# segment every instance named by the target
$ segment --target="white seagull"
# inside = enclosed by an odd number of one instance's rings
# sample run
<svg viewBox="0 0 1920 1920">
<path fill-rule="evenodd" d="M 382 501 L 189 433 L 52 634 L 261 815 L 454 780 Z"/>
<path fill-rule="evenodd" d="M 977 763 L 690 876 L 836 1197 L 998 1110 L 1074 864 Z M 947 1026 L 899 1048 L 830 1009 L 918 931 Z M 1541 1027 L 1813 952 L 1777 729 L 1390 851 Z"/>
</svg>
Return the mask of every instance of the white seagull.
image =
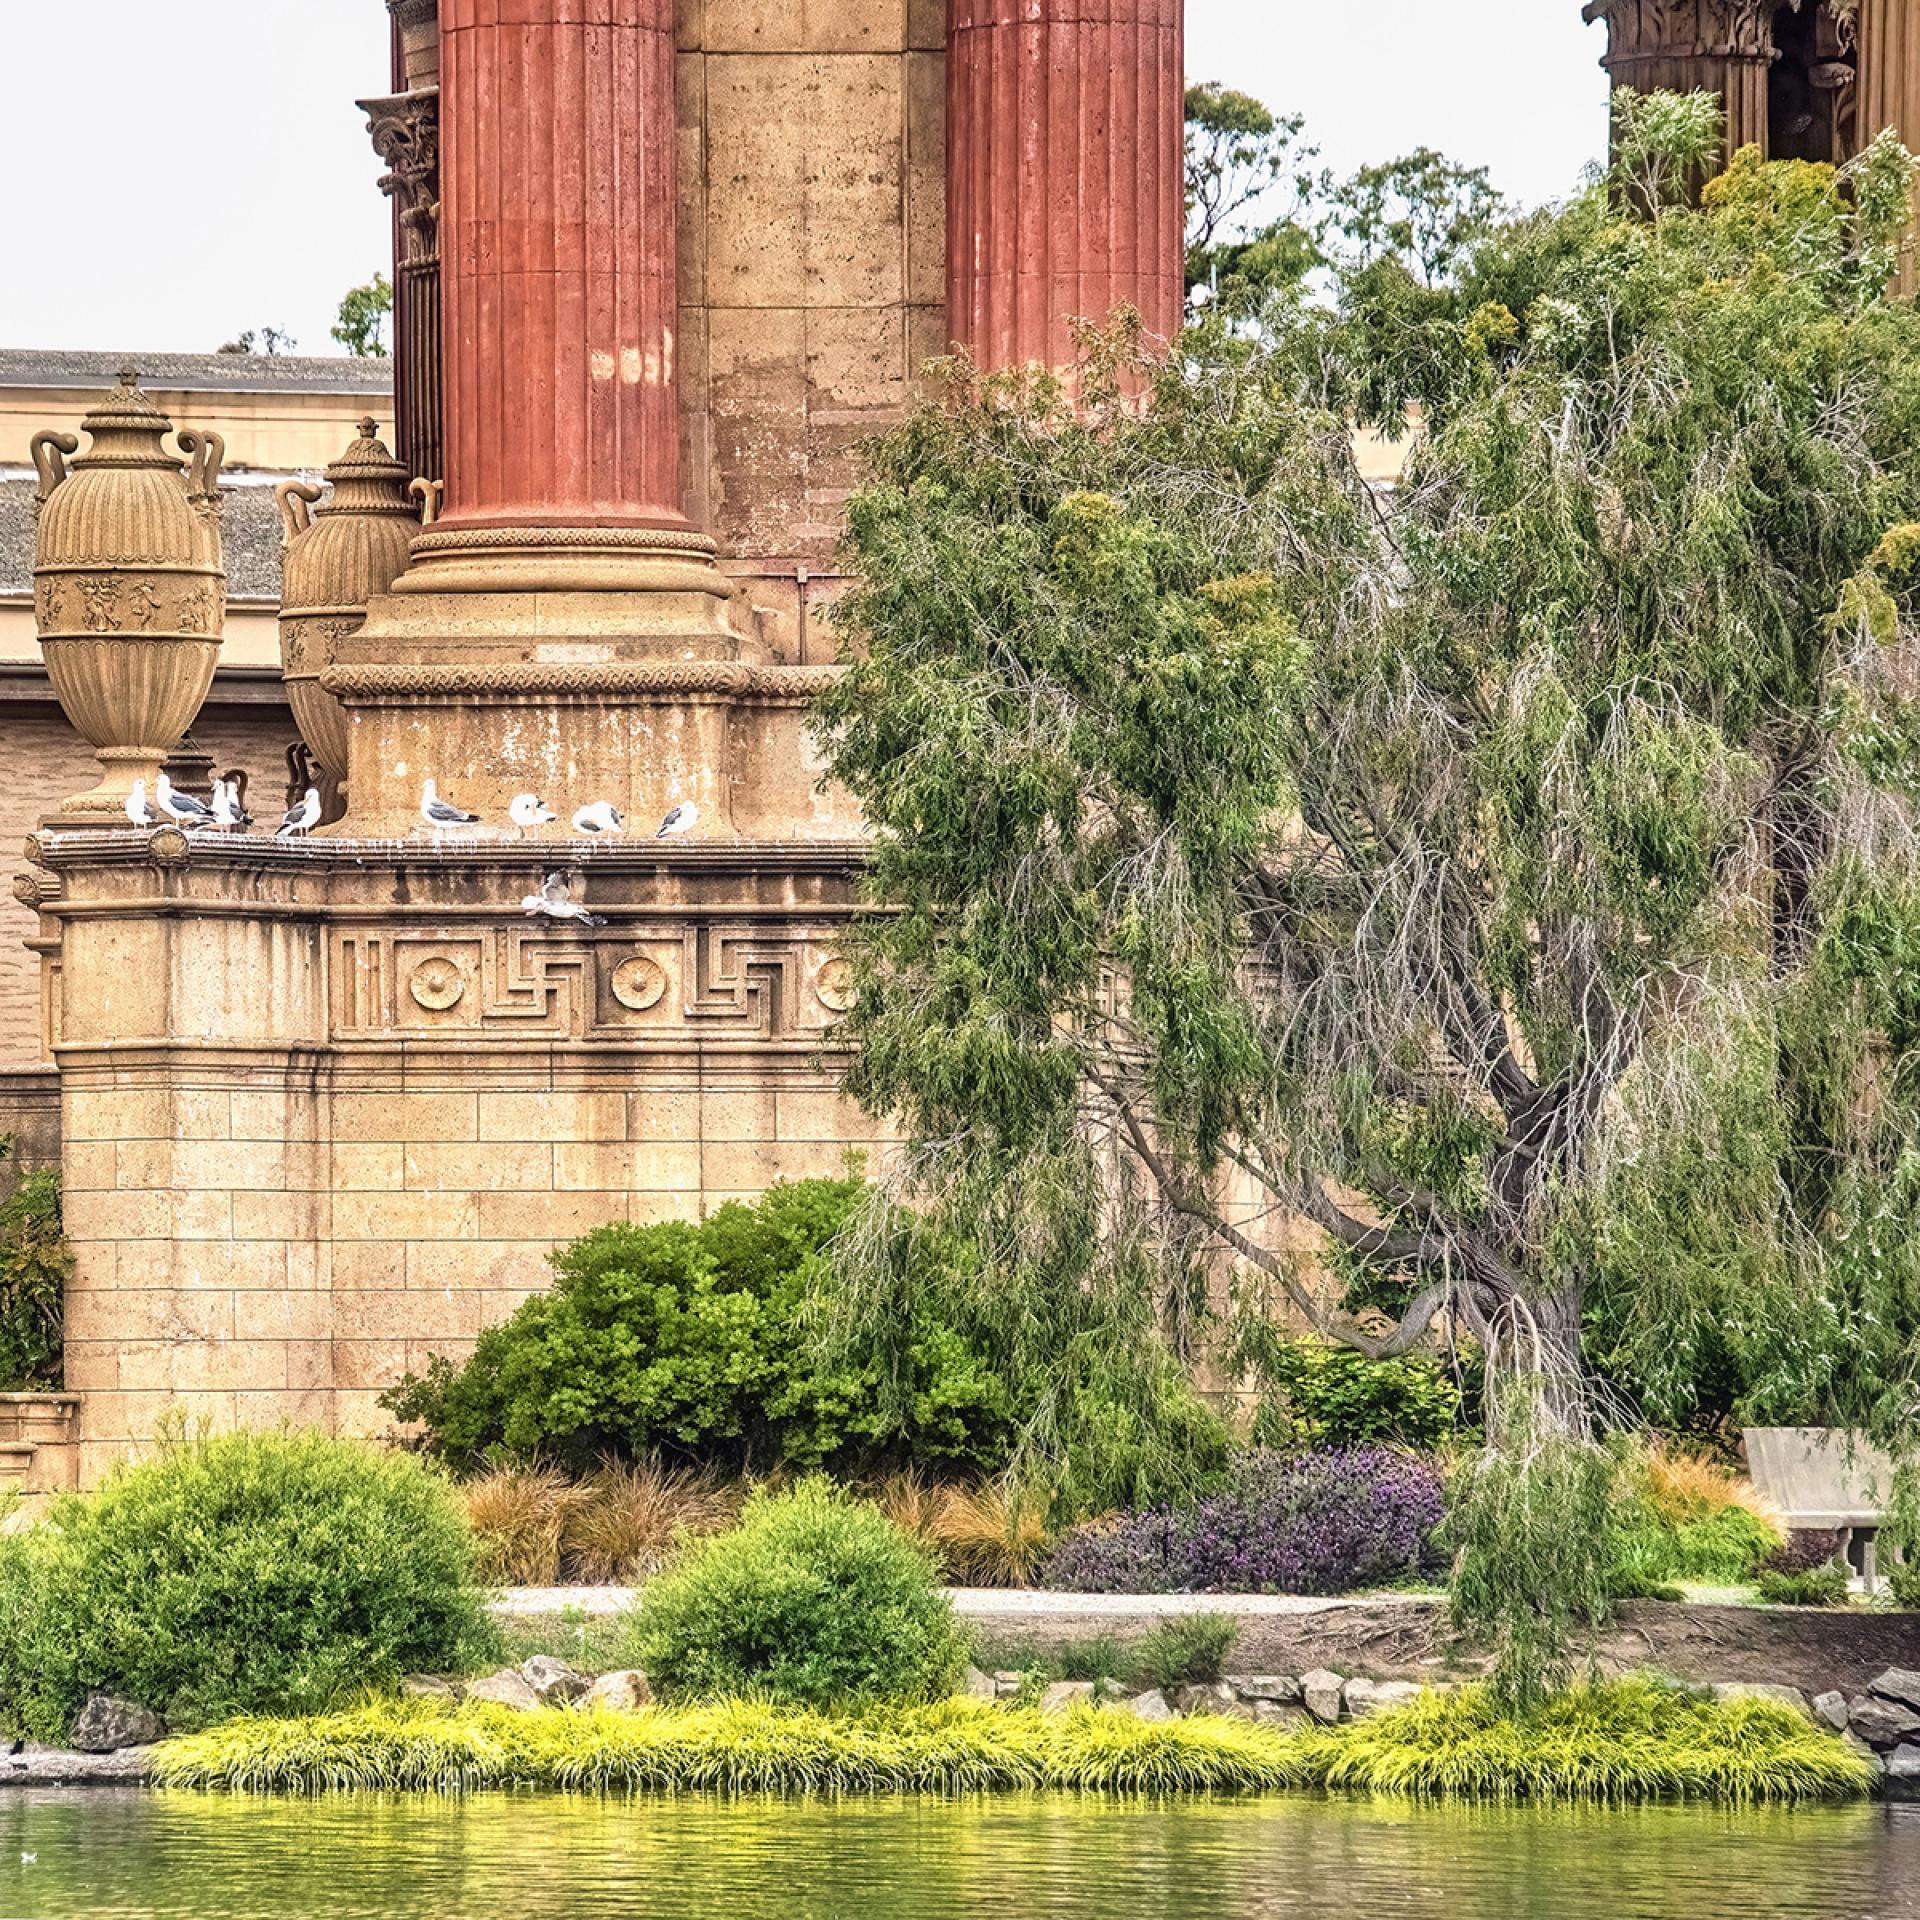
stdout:
<svg viewBox="0 0 1920 1920">
<path fill-rule="evenodd" d="M 523 911 L 530 916 L 541 916 L 553 919 L 576 921 L 591 929 L 605 925 L 604 919 L 591 913 L 581 904 L 572 900 L 565 874 L 554 872 L 547 875 L 540 892 L 522 898 Z"/>
<path fill-rule="evenodd" d="M 544 800 L 531 792 L 516 795 L 509 805 L 509 818 L 515 826 L 524 830 L 553 822 L 558 817 Z"/>
<path fill-rule="evenodd" d="M 177 824 L 190 829 L 211 824 L 214 818 L 212 809 L 193 795 L 174 791 L 166 774 L 163 770 L 156 778 L 154 798 L 159 811 Z"/>
<path fill-rule="evenodd" d="M 437 793 L 435 782 L 430 778 L 424 781 L 419 811 L 421 819 L 429 826 L 437 829 L 457 826 L 478 824 L 480 817 L 440 798 Z"/>
<path fill-rule="evenodd" d="M 215 824 L 228 831 L 239 830 L 251 823 L 251 817 L 241 808 L 234 786 L 225 778 L 216 778 L 214 782 L 212 811 Z"/>
<path fill-rule="evenodd" d="M 125 803 L 125 813 L 130 822 L 137 827 L 150 827 L 158 824 L 159 817 L 152 809 L 147 796 L 147 783 L 142 776 L 136 779 Z"/>
<path fill-rule="evenodd" d="M 699 820 L 699 809 L 693 802 L 682 802 L 673 807 L 665 817 L 655 837 L 660 838 L 683 836 L 691 832 Z"/>
<path fill-rule="evenodd" d="M 309 786 L 301 802 L 287 811 L 276 833 L 276 837 L 290 837 L 296 834 L 306 835 L 318 822 L 321 811 L 321 802 L 317 788 Z"/>
<path fill-rule="evenodd" d="M 575 832 L 586 834 L 619 833 L 624 830 L 624 817 L 610 802 L 598 801 L 581 807 L 573 815 L 571 824 Z"/>
</svg>

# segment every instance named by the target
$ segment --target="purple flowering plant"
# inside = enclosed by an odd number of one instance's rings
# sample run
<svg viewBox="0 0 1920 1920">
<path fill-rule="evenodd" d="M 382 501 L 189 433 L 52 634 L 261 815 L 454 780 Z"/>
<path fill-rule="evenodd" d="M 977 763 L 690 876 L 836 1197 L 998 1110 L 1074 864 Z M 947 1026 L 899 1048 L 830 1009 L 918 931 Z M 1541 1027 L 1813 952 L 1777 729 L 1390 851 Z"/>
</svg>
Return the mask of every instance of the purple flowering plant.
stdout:
<svg viewBox="0 0 1920 1920">
<path fill-rule="evenodd" d="M 1435 1459 L 1382 1445 L 1301 1452 L 1259 1448 L 1237 1455 L 1218 1489 L 1186 1503 L 1138 1509 L 1075 1528 L 1063 1537 L 1044 1571 L 1045 1586 L 1084 1592 L 1262 1592 L 1326 1595 L 1440 1574 L 1446 1564 L 1432 1537 L 1443 1514 L 1443 1482 Z"/>
</svg>

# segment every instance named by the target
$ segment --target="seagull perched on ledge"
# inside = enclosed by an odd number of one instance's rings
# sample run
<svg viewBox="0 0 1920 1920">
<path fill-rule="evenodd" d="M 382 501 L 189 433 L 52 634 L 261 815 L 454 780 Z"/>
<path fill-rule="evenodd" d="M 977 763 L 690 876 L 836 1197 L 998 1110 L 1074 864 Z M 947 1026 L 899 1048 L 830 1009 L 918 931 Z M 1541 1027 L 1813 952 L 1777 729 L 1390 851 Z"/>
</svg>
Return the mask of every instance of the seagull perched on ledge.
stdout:
<svg viewBox="0 0 1920 1920">
<path fill-rule="evenodd" d="M 699 811 L 698 806 L 691 802 L 682 802 L 673 807 L 666 816 L 656 834 L 656 838 L 678 837 L 690 833 L 699 821 Z"/>
<path fill-rule="evenodd" d="M 591 929 L 605 925 L 604 919 L 589 912 L 583 904 L 573 901 L 565 875 L 558 871 L 547 875 L 540 892 L 523 898 L 522 905 L 526 915 L 575 921 Z"/>
<path fill-rule="evenodd" d="M 192 829 L 212 824 L 214 817 L 212 809 L 193 795 L 174 791 L 166 773 L 162 771 L 156 778 L 154 800 L 160 812 L 182 827 Z"/>
<path fill-rule="evenodd" d="M 213 787 L 213 802 L 212 813 L 215 824 L 229 831 L 240 830 L 252 824 L 252 816 L 244 811 L 233 783 L 225 778 L 216 778 Z"/>
<path fill-rule="evenodd" d="M 480 817 L 438 797 L 434 780 L 430 778 L 424 781 L 419 816 L 428 826 L 438 829 L 457 826 L 478 824 Z"/>
<path fill-rule="evenodd" d="M 586 834 L 619 833 L 624 830 L 624 817 L 610 802 L 598 801 L 579 808 L 571 818 L 574 831 Z"/>
<path fill-rule="evenodd" d="M 151 827 L 159 824 L 159 817 L 153 810 L 148 800 L 146 780 L 142 777 L 135 780 L 125 803 L 125 812 L 129 821 L 136 827 Z"/>
<path fill-rule="evenodd" d="M 276 833 L 276 837 L 290 837 L 296 834 L 305 835 L 317 824 L 322 810 L 318 789 L 310 786 L 301 802 L 287 811 Z"/>
<path fill-rule="evenodd" d="M 516 795 L 509 805 L 509 816 L 512 823 L 523 831 L 553 822 L 558 817 L 543 799 L 530 792 Z"/>
</svg>

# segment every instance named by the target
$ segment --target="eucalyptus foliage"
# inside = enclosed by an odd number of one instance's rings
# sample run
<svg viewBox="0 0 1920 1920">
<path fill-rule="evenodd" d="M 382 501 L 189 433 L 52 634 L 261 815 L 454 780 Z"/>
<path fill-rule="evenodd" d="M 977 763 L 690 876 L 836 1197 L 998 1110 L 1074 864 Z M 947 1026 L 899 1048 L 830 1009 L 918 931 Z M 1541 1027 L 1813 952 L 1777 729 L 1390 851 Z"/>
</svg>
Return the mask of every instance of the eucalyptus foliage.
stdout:
<svg viewBox="0 0 1920 1920">
<path fill-rule="evenodd" d="M 1621 97 L 1621 168 L 1561 208 L 1502 225 L 1439 287 L 1386 254 L 1352 271 L 1334 302 L 1212 310 L 1157 364 L 1133 360 L 1125 324 L 1094 337 L 1072 382 L 948 366 L 943 394 L 878 444 L 850 517 L 849 673 L 824 710 L 831 763 L 872 820 L 875 912 L 858 937 L 855 1090 L 907 1126 L 902 1181 L 982 1248 L 978 1283 L 1029 1329 L 1102 1299 L 1152 1300 L 1166 1339 L 1193 1344 L 1210 1274 L 1230 1265 L 1244 1306 L 1287 1305 L 1341 1345 L 1392 1356 L 1444 1326 L 1485 1354 L 1492 1464 L 1462 1478 L 1465 1618 L 1508 1632 L 1525 1696 L 1572 1622 L 1605 1606 L 1599 1539 L 1550 1578 L 1526 1558 L 1555 1522 L 1543 1486 L 1587 1504 L 1600 1474 L 1572 1456 L 1612 1414 L 1685 1410 L 1715 1369 L 1737 1376 L 1740 1411 L 1860 1425 L 1904 1449 L 1920 1412 L 1920 1149 L 1913 1070 L 1920 725 L 1910 568 L 1920 553 L 1920 317 L 1889 292 L 1914 166 L 1889 135 L 1845 171 L 1740 153 L 1694 204 L 1683 198 L 1719 133 L 1707 98 Z M 1413 437 L 1398 485 L 1370 487 L 1355 462 L 1355 420 Z"/>
</svg>

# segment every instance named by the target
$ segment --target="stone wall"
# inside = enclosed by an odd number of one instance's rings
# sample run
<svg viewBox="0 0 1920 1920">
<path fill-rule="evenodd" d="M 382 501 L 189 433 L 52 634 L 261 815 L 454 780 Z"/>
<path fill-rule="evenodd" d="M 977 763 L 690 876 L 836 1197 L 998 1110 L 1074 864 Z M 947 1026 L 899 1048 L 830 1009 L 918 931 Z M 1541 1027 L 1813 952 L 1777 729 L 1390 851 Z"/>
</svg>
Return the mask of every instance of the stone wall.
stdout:
<svg viewBox="0 0 1920 1920">
<path fill-rule="evenodd" d="M 900 416 L 923 362 L 945 351 L 944 0 L 682 0 L 679 28 L 681 383 L 689 515 L 719 538 L 728 573 L 746 581 L 776 658 L 794 663 L 832 660 L 833 639 L 813 615 L 838 589 L 834 560 L 858 442 Z"/>
<path fill-rule="evenodd" d="M 100 772 L 88 745 L 73 731 L 42 681 L 28 698 L 8 699 L 0 708 L 0 845 L 14 856 L 37 825 L 64 797 L 93 786 Z M 241 766 L 251 774 L 250 796 L 263 820 L 276 818 L 285 805 L 285 750 L 298 733 L 277 688 L 267 702 L 224 698 L 219 684 L 196 726 L 196 738 L 220 771 Z M 39 963 L 21 948 L 37 936 L 36 915 L 9 894 L 0 894 L 0 1077 L 47 1064 Z M 0 1078 L 0 1132 L 14 1124 L 5 1117 L 4 1080 Z"/>
<path fill-rule="evenodd" d="M 587 931 L 503 917 L 550 863 L 540 850 L 501 840 L 457 850 L 316 840 L 312 845 L 99 832 L 43 844 L 49 920 L 61 924 L 62 1089 L 68 1225 L 78 1264 L 67 1310 L 67 1383 L 82 1394 L 80 1474 L 90 1482 L 174 1404 L 217 1423 L 292 1420 L 342 1432 L 381 1426 L 378 1393 L 436 1353 L 461 1356 L 477 1333 L 547 1283 L 550 1249 L 606 1222 L 687 1217 L 782 1179 L 841 1172 L 875 1130 L 837 1091 L 831 1028 L 847 992 L 834 947 L 854 900 L 847 849 L 631 846 L 582 852 L 603 926 Z"/>
</svg>

